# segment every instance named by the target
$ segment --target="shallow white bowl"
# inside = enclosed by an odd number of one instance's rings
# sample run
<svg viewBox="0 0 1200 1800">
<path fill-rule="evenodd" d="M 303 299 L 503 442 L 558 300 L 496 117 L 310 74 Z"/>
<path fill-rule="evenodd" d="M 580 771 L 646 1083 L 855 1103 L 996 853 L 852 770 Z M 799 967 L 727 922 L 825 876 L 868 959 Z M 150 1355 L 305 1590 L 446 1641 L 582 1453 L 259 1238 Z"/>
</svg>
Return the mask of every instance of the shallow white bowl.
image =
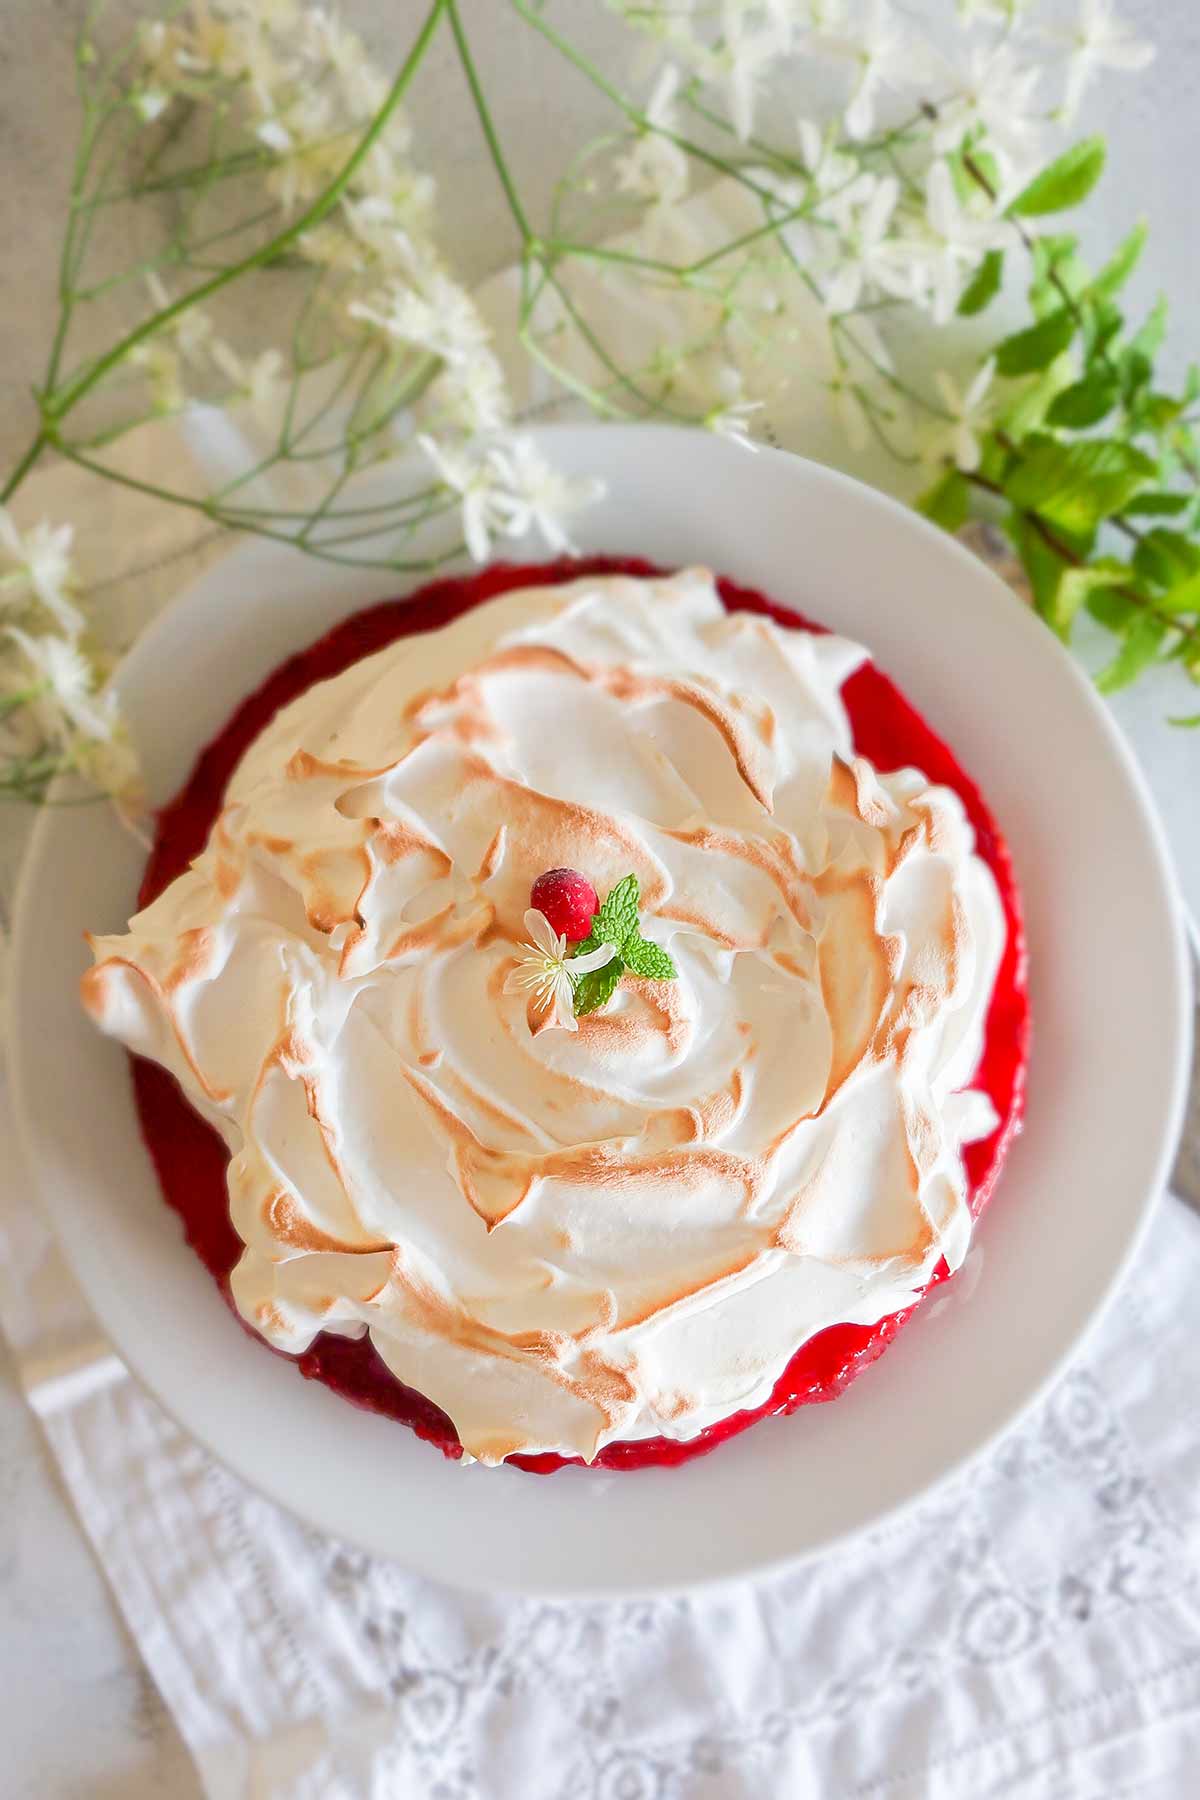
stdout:
<svg viewBox="0 0 1200 1800">
<path fill-rule="evenodd" d="M 398 1425 L 356 1410 L 267 1352 L 237 1327 L 163 1202 L 137 1131 L 124 1052 L 92 1031 L 76 1003 L 85 929 L 120 930 L 134 904 L 143 856 L 104 808 L 49 810 L 38 820 L 17 913 L 12 1024 L 17 1112 L 40 1196 L 102 1324 L 133 1370 L 191 1432 L 249 1481 L 321 1527 L 447 1582 L 484 1587 L 595 1594 L 696 1584 L 812 1554 L 873 1524 L 977 1453 L 1038 1397 L 1076 1346 L 1132 1255 L 1165 1174 L 1181 1117 L 1189 1031 L 1184 949 L 1166 853 L 1140 777 L 1095 695 L 1049 632 L 964 550 L 881 495 L 814 464 L 665 427 L 551 427 L 537 436 L 560 466 L 606 476 L 608 498 L 578 520 L 581 549 L 707 564 L 865 642 L 979 780 L 1010 841 L 1027 907 L 1035 1033 L 1027 1124 L 980 1230 L 973 1265 L 838 1402 L 768 1422 L 683 1469 L 624 1474 L 567 1469 L 550 1478 L 450 1464 Z M 159 800 L 170 795 L 237 701 L 288 653 L 396 584 L 384 574 L 328 567 L 278 545 L 249 540 L 171 607 L 138 644 L 122 669 L 121 692 Z"/>
</svg>

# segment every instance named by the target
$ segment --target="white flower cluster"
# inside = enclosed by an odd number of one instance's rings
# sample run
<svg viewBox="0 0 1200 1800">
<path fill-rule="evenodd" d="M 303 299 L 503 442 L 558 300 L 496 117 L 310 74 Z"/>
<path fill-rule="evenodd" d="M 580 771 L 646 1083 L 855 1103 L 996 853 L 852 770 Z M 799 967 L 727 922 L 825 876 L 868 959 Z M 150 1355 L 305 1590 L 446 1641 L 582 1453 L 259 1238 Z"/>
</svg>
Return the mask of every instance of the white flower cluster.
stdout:
<svg viewBox="0 0 1200 1800">
<path fill-rule="evenodd" d="M 0 505 L 0 791 L 37 796 L 56 772 L 73 767 L 113 794 L 129 799 L 136 783 L 136 765 L 120 731 L 115 696 L 103 679 L 101 669 L 83 647 L 84 616 L 79 606 L 71 558 L 73 531 L 69 525 L 53 526 L 43 521 L 22 534 L 7 510 Z"/>
<path fill-rule="evenodd" d="M 921 435 L 913 430 L 880 324 L 898 307 L 912 307 L 940 328 L 950 320 L 985 258 L 1016 243 L 1007 205 L 1044 162 L 1047 150 L 1099 70 L 1140 70 L 1154 54 L 1117 18 L 1113 0 L 1078 0 L 1071 28 L 1037 24 L 1027 0 L 959 0 L 961 37 L 954 54 L 936 47 L 894 0 L 729 0 L 712 7 L 667 0 L 613 0 L 660 64 L 651 98 L 616 168 L 617 187 L 645 207 L 633 244 L 643 257 L 681 256 L 679 301 L 692 312 L 687 334 L 696 339 L 700 269 L 712 278 L 725 355 L 711 366 L 717 391 L 751 377 L 778 387 L 799 371 L 822 381 L 852 445 L 862 446 L 874 425 L 928 457 L 974 468 L 992 400 L 990 367 L 959 402 L 956 384 L 940 376 L 931 408 L 936 423 Z M 743 190 L 752 191 L 771 231 L 734 235 L 727 252 L 689 240 L 689 140 L 711 145 L 714 114 L 747 149 L 725 164 Z M 836 115 L 819 124 L 810 118 L 788 121 L 781 105 L 792 75 L 809 63 L 828 90 L 827 67 L 843 70 Z M 706 423 L 730 434 L 726 407 L 706 413 Z M 726 255 L 730 281 L 717 289 L 716 269 Z M 771 142 L 754 135 L 758 115 Z M 745 438 L 744 406 L 735 435 Z"/>
<path fill-rule="evenodd" d="M 952 77 L 944 121 L 950 131 L 977 118 L 1001 137 L 1028 117 L 1032 91 L 1044 64 L 1060 71 L 1062 93 L 1054 116 L 1071 118 L 1097 74 L 1105 70 L 1136 71 L 1146 66 L 1154 54 L 1116 13 L 1116 0 L 1074 0 L 1077 15 L 1069 26 L 1032 21 L 1033 0 L 958 0 L 957 17 L 963 27 L 986 26 L 998 28 L 990 47 L 971 49 L 960 72 L 946 70 L 943 56 L 916 34 L 912 19 L 895 0 L 723 0 L 717 5 L 696 5 L 693 0 L 612 0 L 613 8 L 653 45 L 659 57 L 682 67 L 723 98 L 729 121 L 743 142 L 751 138 L 759 101 L 772 81 L 779 92 L 782 62 L 790 58 L 826 58 L 841 64 L 848 77 L 842 111 L 845 136 L 858 142 L 872 135 L 886 110 L 903 118 L 903 103 L 922 82 L 941 73 Z"/>
<path fill-rule="evenodd" d="M 413 403 L 398 410 L 384 402 L 373 416 L 375 460 L 419 442 L 439 476 L 461 497 L 464 537 L 473 556 L 485 556 L 492 536 L 518 537 L 535 527 L 555 549 L 568 544 L 563 517 L 588 499 L 591 487 L 568 482 L 546 467 L 526 440 L 511 441 L 511 397 L 489 333 L 470 295 L 449 273 L 433 235 L 434 183 L 411 161 L 411 129 L 397 107 L 350 178 L 335 208 L 298 237 L 292 249 L 305 261 L 334 279 L 328 285 L 346 354 L 369 340 L 386 353 L 383 378 Z M 137 101 L 144 117 L 156 118 L 177 98 L 218 106 L 239 96 L 248 128 L 267 155 L 265 184 L 288 219 L 310 204 L 338 177 L 371 122 L 387 102 L 388 86 L 359 39 L 331 9 L 294 0 L 196 0 L 176 21 L 147 23 L 140 32 L 143 66 Z M 157 409 L 171 412 L 186 402 L 186 368 L 214 367 L 229 385 L 225 398 L 246 400 L 266 422 L 292 367 L 280 351 L 271 347 L 249 362 L 214 334 L 206 317 L 190 307 L 131 353 L 149 376 Z M 168 300 L 158 285 L 152 293 L 158 311 Z"/>
</svg>

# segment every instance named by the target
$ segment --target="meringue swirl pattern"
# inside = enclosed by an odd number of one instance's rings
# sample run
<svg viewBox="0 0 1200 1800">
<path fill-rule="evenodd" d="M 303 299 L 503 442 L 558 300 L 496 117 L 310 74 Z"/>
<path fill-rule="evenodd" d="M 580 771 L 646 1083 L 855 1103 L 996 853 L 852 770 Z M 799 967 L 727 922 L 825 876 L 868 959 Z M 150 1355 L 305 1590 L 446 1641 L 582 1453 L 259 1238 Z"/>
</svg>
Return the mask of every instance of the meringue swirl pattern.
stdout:
<svg viewBox="0 0 1200 1800">
<path fill-rule="evenodd" d="M 662 578 L 602 577 L 508 593 L 437 631 L 400 640 L 284 707 L 242 760 L 204 853 L 118 936 L 96 938 L 82 997 L 102 1030 L 169 1069 L 228 1144 L 230 1217 L 245 1248 L 230 1283 L 240 1315 L 275 1348 L 299 1354 L 320 1331 L 370 1338 L 389 1369 L 451 1416 L 467 1455 L 488 1463 L 543 1450 L 590 1460 L 608 1443 L 662 1435 L 683 1439 L 764 1399 L 798 1346 L 832 1323 L 872 1324 L 913 1302 L 943 1259 L 960 1264 L 971 1232 L 960 1149 L 995 1126 L 991 1102 L 971 1087 L 1006 933 L 1001 902 L 957 797 L 911 769 L 882 775 L 855 753 L 839 687 L 866 655 L 852 643 L 725 611 L 706 570 Z M 532 880 L 554 866 L 582 869 L 602 895 L 632 870 L 640 881 L 643 929 L 674 957 L 678 981 L 624 980 L 608 1008 L 554 1031 L 513 983 Z"/>
</svg>

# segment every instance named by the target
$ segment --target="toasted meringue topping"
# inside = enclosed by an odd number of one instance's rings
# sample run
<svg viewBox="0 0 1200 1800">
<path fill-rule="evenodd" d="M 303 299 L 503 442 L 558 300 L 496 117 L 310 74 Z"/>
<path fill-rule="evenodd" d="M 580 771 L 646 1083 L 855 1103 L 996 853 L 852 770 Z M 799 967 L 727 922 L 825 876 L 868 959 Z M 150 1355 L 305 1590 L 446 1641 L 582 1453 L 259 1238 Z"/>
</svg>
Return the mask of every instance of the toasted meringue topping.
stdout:
<svg viewBox="0 0 1200 1800">
<path fill-rule="evenodd" d="M 166 1066 L 228 1142 L 230 1215 L 245 1248 L 231 1281 L 241 1315 L 275 1347 L 300 1353 L 320 1330 L 370 1338 L 393 1373 L 446 1409 L 469 1455 L 490 1463 L 519 1450 L 593 1457 L 606 1443 L 659 1433 L 682 1438 L 765 1399 L 791 1355 L 813 1334 L 837 1322 L 871 1324 L 913 1301 L 942 1259 L 960 1264 L 970 1231 L 960 1147 L 996 1123 L 986 1096 L 970 1089 L 1006 931 L 1000 901 L 957 797 L 911 769 L 883 776 L 855 754 L 839 687 L 866 655 L 857 645 L 724 611 L 707 571 L 654 580 L 611 577 L 507 594 L 435 633 L 400 640 L 285 707 L 243 759 L 204 854 L 119 936 L 97 939 L 83 997 L 101 1029 Z M 522 954 L 530 881 L 556 865 L 582 869 L 602 895 L 631 870 L 641 879 L 643 929 L 674 956 L 677 982 L 624 981 L 607 1010 L 581 1018 L 577 1033 L 544 1029 L 512 974 Z"/>
</svg>

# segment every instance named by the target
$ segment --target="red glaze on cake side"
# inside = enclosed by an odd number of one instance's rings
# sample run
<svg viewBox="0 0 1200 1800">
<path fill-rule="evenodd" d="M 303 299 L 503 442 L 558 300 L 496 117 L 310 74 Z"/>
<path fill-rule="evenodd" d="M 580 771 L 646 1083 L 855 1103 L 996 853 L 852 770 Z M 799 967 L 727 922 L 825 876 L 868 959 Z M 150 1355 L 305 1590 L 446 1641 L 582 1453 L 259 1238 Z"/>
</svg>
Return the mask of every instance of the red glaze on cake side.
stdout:
<svg viewBox="0 0 1200 1800">
<path fill-rule="evenodd" d="M 652 576 L 662 571 L 640 559 L 592 558 L 526 566 L 498 565 L 475 574 L 436 581 L 405 600 L 380 603 L 348 619 L 282 665 L 238 707 L 229 722 L 200 756 L 184 788 L 161 812 L 138 903 L 145 907 L 203 850 L 230 778 L 245 752 L 279 710 L 306 690 L 401 637 L 438 628 L 484 601 L 517 587 L 549 585 L 590 575 Z M 977 1218 L 989 1198 L 1023 1111 L 1029 1031 L 1025 948 L 1019 897 L 1005 842 L 979 791 L 951 752 L 886 676 L 869 662 L 848 679 L 842 691 L 857 750 L 884 773 L 911 764 L 958 794 L 975 831 L 977 851 L 993 873 L 1004 911 L 1008 935 L 986 1022 L 984 1050 L 972 1085 L 988 1094 L 1000 1122 L 990 1136 L 965 1147 L 964 1158 L 971 1211 Z M 186 1238 L 229 1299 L 229 1276 L 243 1248 L 229 1219 L 225 1180 L 227 1152 L 218 1135 L 191 1109 L 172 1077 L 156 1065 L 133 1058 L 135 1097 L 143 1135 L 165 1198 L 182 1220 Z M 724 1419 L 684 1442 L 661 1437 L 605 1446 L 592 1465 L 612 1469 L 676 1465 L 708 1451 L 765 1416 L 789 1413 L 802 1405 L 836 1398 L 856 1375 L 882 1353 L 917 1306 L 868 1326 L 836 1325 L 814 1336 L 794 1354 L 765 1404 Z M 401 1421 L 452 1458 L 462 1454 L 453 1423 L 437 1405 L 393 1377 L 366 1337 L 358 1340 L 322 1335 L 296 1361 L 305 1377 L 321 1381 L 350 1401 Z M 828 629 L 722 577 L 717 586 L 727 609 L 764 614 L 784 626 L 822 632 Z M 509 1458 L 517 1467 L 548 1474 L 573 1459 L 545 1454 Z M 925 1293 L 948 1275 L 943 1261 Z"/>
</svg>

